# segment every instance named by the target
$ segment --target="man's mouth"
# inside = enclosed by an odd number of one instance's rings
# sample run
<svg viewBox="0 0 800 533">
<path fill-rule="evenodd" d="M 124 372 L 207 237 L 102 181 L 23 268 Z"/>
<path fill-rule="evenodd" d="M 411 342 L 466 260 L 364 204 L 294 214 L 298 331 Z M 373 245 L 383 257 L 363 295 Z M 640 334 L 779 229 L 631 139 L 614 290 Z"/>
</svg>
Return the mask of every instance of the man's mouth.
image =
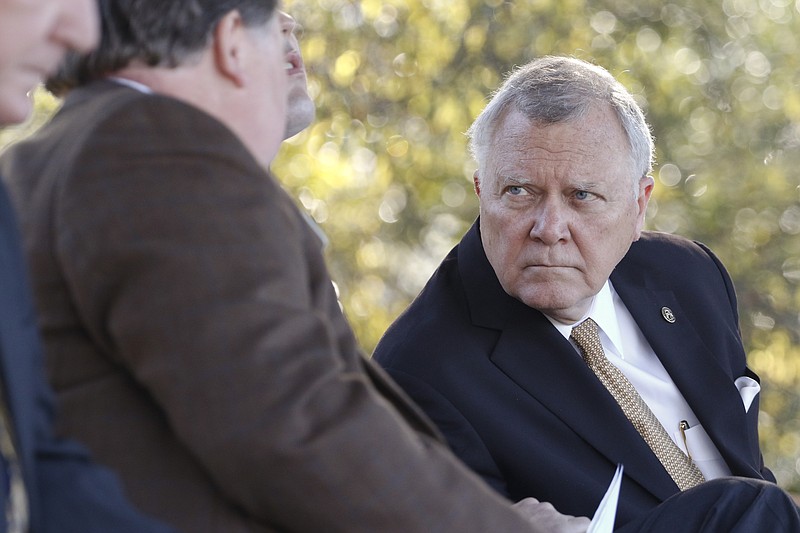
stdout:
<svg viewBox="0 0 800 533">
<path fill-rule="evenodd" d="M 305 74 L 304 66 L 301 58 L 299 54 L 295 51 L 294 51 L 286 55 L 285 69 L 289 75 Z"/>
</svg>

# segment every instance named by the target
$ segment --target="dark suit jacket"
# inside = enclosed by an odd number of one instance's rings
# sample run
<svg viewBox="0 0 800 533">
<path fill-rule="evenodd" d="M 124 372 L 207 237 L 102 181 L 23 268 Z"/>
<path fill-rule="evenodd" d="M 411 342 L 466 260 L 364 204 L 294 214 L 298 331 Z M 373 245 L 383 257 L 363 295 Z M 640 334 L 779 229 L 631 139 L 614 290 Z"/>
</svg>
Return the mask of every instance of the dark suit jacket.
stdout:
<svg viewBox="0 0 800 533">
<path fill-rule="evenodd" d="M 499 491 L 514 500 L 529 496 L 553 503 L 560 512 L 592 517 L 618 462 L 625 467 L 617 525 L 621 525 L 679 490 L 612 398 L 571 345 L 542 314 L 505 293 L 484 254 L 477 222 L 440 266 L 416 300 L 386 332 L 373 356 L 440 427 L 457 455 Z M 747 413 L 733 381 L 740 376 L 756 376 L 747 368 L 739 330 L 734 288 L 723 266 L 706 247 L 678 237 L 646 232 L 611 274 L 612 283 L 656 353 L 736 476 L 775 479 L 763 464 L 758 443 L 756 401 Z M 660 310 L 668 306 L 678 319 L 673 323 L 666 322 Z"/>
<path fill-rule="evenodd" d="M 144 509 L 190 532 L 299 531 L 514 531 L 528 527 L 504 501 L 453 457 L 427 419 L 383 373 L 362 357 L 341 311 L 321 254 L 319 240 L 291 200 L 226 126 L 197 109 L 165 96 L 147 95 L 111 82 L 100 82 L 72 92 L 57 115 L 30 140 L 15 146 L 4 158 L 0 167 L 11 181 L 20 208 L 52 381 L 64 408 L 60 431 L 81 438 L 98 457 L 118 470 L 131 497 Z"/>
<path fill-rule="evenodd" d="M 118 481 L 110 472 L 91 463 L 85 449 L 73 442 L 55 438 L 53 434 L 54 407 L 52 393 L 46 384 L 37 329 L 13 213 L 4 187 L 0 186 L 0 375 L 6 404 L 11 420 L 29 500 L 31 532 L 91 533 L 126 532 L 133 533 L 164 532 L 168 529 L 139 515 L 124 498 Z M 5 485 L 0 483 L 0 502 L 6 502 Z M 0 531 L 5 531 L 5 521 L 0 518 Z"/>
</svg>

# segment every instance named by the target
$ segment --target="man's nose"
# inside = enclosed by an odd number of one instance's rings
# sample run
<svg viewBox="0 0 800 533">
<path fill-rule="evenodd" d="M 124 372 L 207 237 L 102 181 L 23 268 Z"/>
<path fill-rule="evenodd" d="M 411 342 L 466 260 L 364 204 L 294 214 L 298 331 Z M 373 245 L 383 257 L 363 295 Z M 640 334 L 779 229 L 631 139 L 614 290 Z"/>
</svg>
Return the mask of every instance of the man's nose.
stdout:
<svg viewBox="0 0 800 533">
<path fill-rule="evenodd" d="M 281 29 L 284 39 L 284 49 L 285 53 L 289 53 L 299 49 L 298 39 L 296 34 L 298 26 L 294 18 L 284 12 L 279 12 Z"/>
<path fill-rule="evenodd" d="M 552 245 L 568 239 L 570 234 L 569 223 L 569 208 L 565 206 L 561 200 L 553 198 L 546 198 L 544 201 L 535 207 L 531 216 L 531 224 L 530 237 L 535 240 L 547 245 Z"/>
</svg>

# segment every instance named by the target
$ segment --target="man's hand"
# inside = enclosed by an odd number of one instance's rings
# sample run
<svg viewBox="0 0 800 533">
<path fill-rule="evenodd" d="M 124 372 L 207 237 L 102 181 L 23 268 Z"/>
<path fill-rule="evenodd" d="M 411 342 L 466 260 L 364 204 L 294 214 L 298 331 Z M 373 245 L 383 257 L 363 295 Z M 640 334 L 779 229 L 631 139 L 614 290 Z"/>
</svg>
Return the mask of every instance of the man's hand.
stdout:
<svg viewBox="0 0 800 533">
<path fill-rule="evenodd" d="M 531 523 L 534 527 L 534 531 L 545 533 L 585 533 L 590 525 L 590 519 L 586 517 L 576 517 L 559 513 L 549 502 L 540 502 L 534 498 L 526 498 L 514 504 L 513 507 L 523 514 Z"/>
</svg>

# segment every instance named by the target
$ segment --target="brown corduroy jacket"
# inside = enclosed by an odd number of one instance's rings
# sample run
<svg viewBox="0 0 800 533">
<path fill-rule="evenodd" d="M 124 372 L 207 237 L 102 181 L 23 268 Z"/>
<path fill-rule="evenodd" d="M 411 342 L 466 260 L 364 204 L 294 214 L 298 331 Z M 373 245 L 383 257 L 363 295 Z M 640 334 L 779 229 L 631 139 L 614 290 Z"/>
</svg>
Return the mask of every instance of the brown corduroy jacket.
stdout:
<svg viewBox="0 0 800 533">
<path fill-rule="evenodd" d="M 226 126 L 201 111 L 172 98 L 145 94 L 107 80 L 73 91 L 55 117 L 34 136 L 5 153 L 0 168 L 10 184 L 20 215 L 45 343 L 49 373 L 61 405 L 60 431 L 87 444 L 97 459 L 119 472 L 128 494 L 138 506 L 188 532 L 241 532 L 270 531 L 347 532 L 526 531 L 526 522 L 452 456 L 431 424 L 383 373 L 361 355 L 340 308 L 320 251 L 320 242 L 291 199 Z"/>
</svg>

